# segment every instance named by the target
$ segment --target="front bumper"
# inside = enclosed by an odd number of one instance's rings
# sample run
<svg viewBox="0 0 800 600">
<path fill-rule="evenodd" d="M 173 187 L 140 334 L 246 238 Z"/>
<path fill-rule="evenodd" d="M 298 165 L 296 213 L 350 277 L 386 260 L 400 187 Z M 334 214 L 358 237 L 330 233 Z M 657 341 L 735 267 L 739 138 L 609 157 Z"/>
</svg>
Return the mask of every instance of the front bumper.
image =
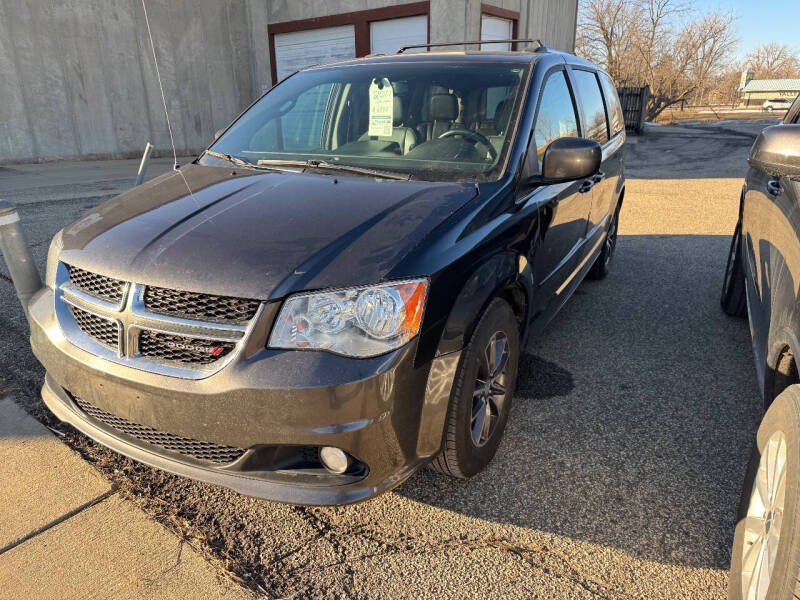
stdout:
<svg viewBox="0 0 800 600">
<path fill-rule="evenodd" d="M 53 292 L 45 287 L 29 303 L 32 350 L 48 372 L 42 392 L 45 403 L 57 417 L 115 451 L 152 466 L 187 477 L 228 487 L 247 495 L 300 504 L 344 504 L 364 500 L 398 485 L 439 451 L 452 383 L 460 353 L 444 355 L 425 365 L 415 365 L 416 340 L 394 352 L 372 359 L 356 360 L 320 352 L 258 350 L 250 356 L 242 355 L 209 378 L 192 380 L 153 373 L 103 360 L 71 344 L 63 335 L 55 317 Z M 90 416 L 74 401 L 77 397 L 112 415 L 154 430 L 199 441 L 247 449 L 246 458 L 224 466 L 196 459 L 128 435 Z M 339 476 L 258 463 L 266 447 L 340 447 L 366 467 L 358 473 Z"/>
</svg>

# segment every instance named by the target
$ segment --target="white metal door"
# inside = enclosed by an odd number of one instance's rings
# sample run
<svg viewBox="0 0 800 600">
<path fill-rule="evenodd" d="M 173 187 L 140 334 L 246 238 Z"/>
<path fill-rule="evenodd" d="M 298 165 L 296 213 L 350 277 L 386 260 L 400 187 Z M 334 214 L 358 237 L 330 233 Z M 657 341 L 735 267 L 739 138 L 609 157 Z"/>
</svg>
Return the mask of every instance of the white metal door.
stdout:
<svg viewBox="0 0 800 600">
<path fill-rule="evenodd" d="M 355 38 L 353 25 L 340 26 L 280 34 L 276 34 L 274 39 L 276 68 L 277 76 L 279 80 L 304 67 L 344 59 L 355 57 Z"/>
<path fill-rule="evenodd" d="M 481 26 L 481 40 L 495 40 L 512 39 L 513 33 L 513 20 L 487 15 L 482 15 Z M 496 43 L 492 44 L 481 44 L 482 50 L 509 51 L 512 49 L 510 43 Z"/>
<path fill-rule="evenodd" d="M 428 18 L 426 14 L 416 16 L 370 22 L 371 52 L 374 54 L 394 54 L 402 46 L 428 43 Z M 409 52 L 425 51 L 425 48 L 409 50 Z"/>
</svg>

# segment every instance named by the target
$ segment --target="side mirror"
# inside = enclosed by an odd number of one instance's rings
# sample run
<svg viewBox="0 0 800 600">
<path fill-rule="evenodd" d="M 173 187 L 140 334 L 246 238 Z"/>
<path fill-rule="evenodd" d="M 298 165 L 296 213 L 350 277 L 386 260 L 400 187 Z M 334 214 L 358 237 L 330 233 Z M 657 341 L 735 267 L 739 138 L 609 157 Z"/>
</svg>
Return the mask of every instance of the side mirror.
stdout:
<svg viewBox="0 0 800 600">
<path fill-rule="evenodd" d="M 792 179 L 800 179 L 800 125 L 775 125 L 764 129 L 757 139 L 752 148 L 748 163 L 754 168 L 776 177 L 786 177 Z"/>
<path fill-rule="evenodd" d="M 556 183 L 574 181 L 591 177 L 599 172 L 602 160 L 602 148 L 597 141 L 582 138 L 566 137 L 553 141 L 547 148 L 544 154 L 541 179 L 542 183 Z"/>
<path fill-rule="evenodd" d="M 214 135 L 214 141 L 215 141 L 224 133 L 225 129 L 226 128 L 222 128 L 222 129 L 217 130 Z"/>
</svg>

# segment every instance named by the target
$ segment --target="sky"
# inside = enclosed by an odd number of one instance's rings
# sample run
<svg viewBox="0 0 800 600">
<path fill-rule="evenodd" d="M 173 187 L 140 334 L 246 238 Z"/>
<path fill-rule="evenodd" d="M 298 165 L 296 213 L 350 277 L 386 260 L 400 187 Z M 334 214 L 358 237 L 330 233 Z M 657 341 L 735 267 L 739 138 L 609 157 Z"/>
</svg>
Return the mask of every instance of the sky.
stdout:
<svg viewBox="0 0 800 600">
<path fill-rule="evenodd" d="M 717 2 L 709 2 L 707 6 L 723 10 L 732 10 L 737 17 L 736 25 L 738 30 L 739 46 L 737 54 L 743 58 L 753 47 L 772 41 L 783 44 L 787 44 L 800 51 L 800 2 L 796 0 L 717 0 Z M 706 2 L 701 1 L 695 3 L 695 7 L 703 9 Z"/>
</svg>

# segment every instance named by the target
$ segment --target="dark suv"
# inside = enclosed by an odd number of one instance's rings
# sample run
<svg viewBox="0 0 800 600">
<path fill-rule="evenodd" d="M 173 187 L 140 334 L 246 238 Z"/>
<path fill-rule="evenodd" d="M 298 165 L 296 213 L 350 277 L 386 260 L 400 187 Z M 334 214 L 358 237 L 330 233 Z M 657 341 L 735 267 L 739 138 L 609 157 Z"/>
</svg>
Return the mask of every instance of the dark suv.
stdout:
<svg viewBox="0 0 800 600">
<path fill-rule="evenodd" d="M 800 356 L 800 100 L 798 96 L 782 124 L 766 128 L 754 143 L 749 160 L 750 164 L 740 202 L 739 218 L 731 243 L 721 299 L 723 309 L 730 315 L 749 318 L 758 384 L 767 411 L 759 428 L 744 481 L 731 561 L 730 598 L 753 600 L 792 600 L 800 597 L 800 377 L 798 367 Z"/>
<path fill-rule="evenodd" d="M 291 502 L 329 504 L 359 501 L 394 487 L 425 463 L 456 477 L 471 477 L 486 466 L 497 450 L 509 414 L 521 347 L 555 315 L 587 275 L 600 279 L 609 271 L 624 188 L 622 148 L 625 140 L 623 117 L 613 81 L 594 65 L 567 54 L 540 48 L 517 52 L 470 52 L 381 55 L 305 69 L 281 82 L 251 106 L 197 160 L 95 208 L 56 235 L 49 251 L 46 286 L 29 304 L 33 349 L 47 371 L 42 397 L 56 415 L 110 448 L 158 468 L 262 497 Z"/>
</svg>

